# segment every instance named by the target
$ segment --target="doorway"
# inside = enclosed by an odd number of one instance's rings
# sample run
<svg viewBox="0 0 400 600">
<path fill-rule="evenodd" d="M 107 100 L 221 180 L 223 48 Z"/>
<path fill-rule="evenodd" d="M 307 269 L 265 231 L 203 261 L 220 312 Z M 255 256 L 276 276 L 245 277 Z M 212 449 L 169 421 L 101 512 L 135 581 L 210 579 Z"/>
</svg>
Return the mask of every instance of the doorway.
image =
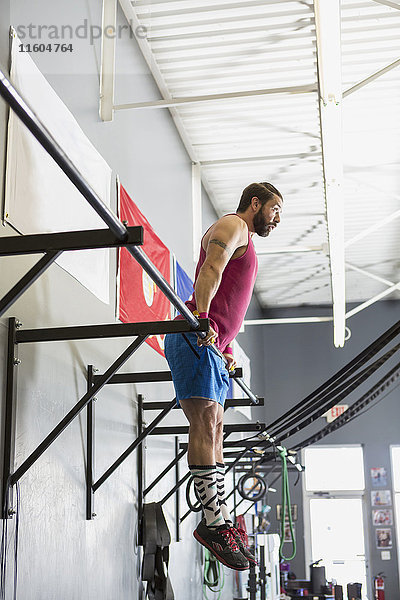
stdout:
<svg viewBox="0 0 400 600">
<path fill-rule="evenodd" d="M 356 582 L 362 583 L 363 599 L 367 597 L 367 576 L 365 548 L 363 508 L 362 499 L 358 497 L 330 498 L 310 498 L 311 553 L 313 561 L 321 559 L 326 569 L 326 576 L 329 581 L 336 580 L 343 588 L 345 597 L 348 583 Z"/>
<path fill-rule="evenodd" d="M 347 583 L 362 583 L 362 599 L 366 600 L 370 598 L 370 585 L 368 571 L 367 548 L 368 542 L 366 538 L 365 487 L 363 449 L 359 444 L 350 446 L 316 446 L 308 448 L 304 451 L 305 476 L 304 485 L 304 503 L 306 558 L 308 564 L 322 559 L 321 565 L 325 566 L 327 581 L 334 580 L 343 587 L 344 597 L 347 597 Z"/>
</svg>

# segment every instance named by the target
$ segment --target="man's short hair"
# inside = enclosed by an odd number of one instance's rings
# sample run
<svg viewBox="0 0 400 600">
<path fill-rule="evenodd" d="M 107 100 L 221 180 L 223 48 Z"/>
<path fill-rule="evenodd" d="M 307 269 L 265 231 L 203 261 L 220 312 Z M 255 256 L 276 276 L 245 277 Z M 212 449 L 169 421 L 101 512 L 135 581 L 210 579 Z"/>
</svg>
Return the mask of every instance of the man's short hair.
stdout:
<svg viewBox="0 0 400 600">
<path fill-rule="evenodd" d="M 237 212 L 245 212 L 250 205 L 252 197 L 257 197 L 259 200 L 262 206 L 269 200 L 273 199 L 274 196 L 278 196 L 279 198 L 283 200 L 281 193 L 270 183 L 266 182 L 259 183 L 252 183 L 245 188 L 242 193 Z"/>
</svg>

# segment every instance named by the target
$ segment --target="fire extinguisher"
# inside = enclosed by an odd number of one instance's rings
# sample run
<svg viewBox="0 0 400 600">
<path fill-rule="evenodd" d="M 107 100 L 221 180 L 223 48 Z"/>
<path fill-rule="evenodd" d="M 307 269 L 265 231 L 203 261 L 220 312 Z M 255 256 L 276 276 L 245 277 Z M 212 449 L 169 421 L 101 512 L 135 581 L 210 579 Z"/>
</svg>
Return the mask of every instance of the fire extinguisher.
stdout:
<svg viewBox="0 0 400 600">
<path fill-rule="evenodd" d="M 385 600 L 384 583 L 384 577 L 383 573 L 379 573 L 378 575 L 374 577 L 374 596 L 375 600 Z"/>
</svg>

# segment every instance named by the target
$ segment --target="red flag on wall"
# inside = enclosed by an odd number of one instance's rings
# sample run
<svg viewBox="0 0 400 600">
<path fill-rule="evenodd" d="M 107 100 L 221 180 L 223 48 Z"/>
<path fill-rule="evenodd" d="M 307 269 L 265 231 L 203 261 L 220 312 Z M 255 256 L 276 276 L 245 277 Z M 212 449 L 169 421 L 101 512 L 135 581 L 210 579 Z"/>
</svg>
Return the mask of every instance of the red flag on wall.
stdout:
<svg viewBox="0 0 400 600">
<path fill-rule="evenodd" d="M 119 259 L 119 319 L 123 322 L 140 322 L 166 320 L 170 319 L 170 302 L 138 263 L 125 248 L 121 248 Z M 167 281 L 170 282 L 170 251 L 155 233 L 148 221 L 137 207 L 121 184 L 119 184 L 119 212 L 121 221 L 127 221 L 128 226 L 142 225 L 144 229 L 144 243 L 141 248 Z M 158 336 L 148 338 L 147 343 L 164 356 L 163 347 L 164 336 Z"/>
</svg>

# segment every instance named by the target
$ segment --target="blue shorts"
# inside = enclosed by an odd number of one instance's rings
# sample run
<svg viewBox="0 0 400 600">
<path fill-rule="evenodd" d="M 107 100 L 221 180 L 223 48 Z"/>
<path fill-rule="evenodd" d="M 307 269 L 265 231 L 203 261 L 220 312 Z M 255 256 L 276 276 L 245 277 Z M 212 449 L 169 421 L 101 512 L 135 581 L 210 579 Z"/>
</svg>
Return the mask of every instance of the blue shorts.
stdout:
<svg viewBox="0 0 400 600">
<path fill-rule="evenodd" d="M 229 377 L 228 372 L 221 358 L 214 353 L 210 348 L 203 346 L 197 346 L 197 335 L 193 333 L 186 333 L 185 335 L 191 346 L 199 356 L 198 358 L 184 338 L 182 334 L 169 334 L 165 336 L 164 347 L 165 354 L 171 371 L 177 399 L 177 405 L 180 406 L 179 400 L 193 398 L 201 398 L 213 400 L 224 406 L 229 386 Z"/>
</svg>

